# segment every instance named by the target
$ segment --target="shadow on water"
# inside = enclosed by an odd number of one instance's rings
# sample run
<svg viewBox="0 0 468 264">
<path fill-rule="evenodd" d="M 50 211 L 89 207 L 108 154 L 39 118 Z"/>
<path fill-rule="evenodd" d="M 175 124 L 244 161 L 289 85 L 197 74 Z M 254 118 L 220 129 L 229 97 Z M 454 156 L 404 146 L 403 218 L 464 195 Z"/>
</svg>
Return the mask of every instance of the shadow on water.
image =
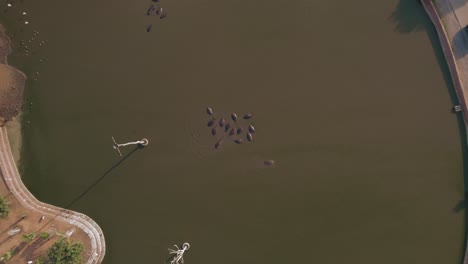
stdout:
<svg viewBox="0 0 468 264">
<path fill-rule="evenodd" d="M 458 213 L 467 207 L 466 206 L 465 200 L 460 200 L 455 206 L 452 211 L 455 213 Z"/>
<path fill-rule="evenodd" d="M 429 17 L 420 3 L 416 0 L 412 1 L 408 0 L 400 0 L 390 18 L 395 24 L 395 31 L 405 34 L 412 33 L 419 31 L 425 31 L 427 34 L 430 41 L 439 66 L 442 72 L 446 87 L 453 105 L 458 105 L 459 103 L 451 77 L 449 69 L 443 53 L 442 49 L 436 30 Z M 465 209 L 465 201 L 467 200 L 468 182 L 468 155 L 466 129 L 463 118 L 461 114 L 457 114 L 457 122 L 459 130 L 459 134 L 462 151 L 463 167 L 464 193 L 464 199 L 456 204 L 452 211 L 453 213 L 457 213 L 464 209 Z M 467 233 L 468 228 L 465 228 L 465 234 L 462 251 L 463 251 L 463 256 L 466 254 L 465 249 L 467 245 Z M 468 210 L 465 210 L 465 227 L 468 227 Z M 456 1 L 459 6 L 463 5 L 468 0 L 460 0 Z M 463 257 L 461 261 L 463 264 Z"/>
<path fill-rule="evenodd" d="M 453 40 L 452 40 L 456 47 L 457 46 L 466 46 L 468 43 L 468 37 L 467 33 L 465 29 L 462 29 L 456 33 L 453 38 Z M 456 49 L 454 52 L 455 56 L 457 59 L 462 58 L 468 53 L 468 49 Z"/>
<path fill-rule="evenodd" d="M 82 198 L 90 191 L 100 182 L 110 173 L 122 163 L 132 155 L 138 150 L 142 148 L 141 146 L 137 146 L 130 152 L 124 156 L 104 173 L 104 174 L 97 179 L 86 189 L 81 193 L 74 199 L 65 207 L 63 208 L 69 209 L 78 201 Z"/>
<path fill-rule="evenodd" d="M 410 33 L 423 30 L 426 30 L 426 26 L 429 21 L 428 17 L 426 16 L 425 11 L 422 7 L 418 0 L 400 0 L 396 7 L 395 11 L 391 15 L 389 19 L 395 23 L 395 30 L 401 33 Z"/>
</svg>

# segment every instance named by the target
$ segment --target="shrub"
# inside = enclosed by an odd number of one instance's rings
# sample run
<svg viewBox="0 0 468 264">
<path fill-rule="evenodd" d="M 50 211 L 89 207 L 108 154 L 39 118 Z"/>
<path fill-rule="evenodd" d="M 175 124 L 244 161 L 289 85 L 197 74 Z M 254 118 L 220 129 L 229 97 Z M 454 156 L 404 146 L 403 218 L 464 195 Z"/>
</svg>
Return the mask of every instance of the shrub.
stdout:
<svg viewBox="0 0 468 264">
<path fill-rule="evenodd" d="M 9 212 L 9 207 L 5 200 L 1 197 L 0 198 L 0 216 L 5 218 L 6 217 L 8 216 Z"/>
<path fill-rule="evenodd" d="M 48 239 L 50 236 L 51 235 L 47 232 L 41 232 L 39 235 L 40 238 L 44 239 Z"/>
<path fill-rule="evenodd" d="M 22 237 L 25 242 L 29 242 L 33 240 L 36 236 L 36 233 L 32 232 L 34 233 L 25 234 L 24 233 Z"/>
</svg>

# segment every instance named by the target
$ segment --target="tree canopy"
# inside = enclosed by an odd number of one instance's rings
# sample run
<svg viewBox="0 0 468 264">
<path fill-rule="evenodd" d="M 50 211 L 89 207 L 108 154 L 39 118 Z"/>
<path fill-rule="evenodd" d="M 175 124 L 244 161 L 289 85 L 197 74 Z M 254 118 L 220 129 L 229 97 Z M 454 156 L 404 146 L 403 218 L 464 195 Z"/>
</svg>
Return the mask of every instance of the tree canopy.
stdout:
<svg viewBox="0 0 468 264">
<path fill-rule="evenodd" d="M 58 264 L 81 264 L 82 262 L 81 253 L 85 247 L 80 243 L 69 242 L 67 239 L 63 238 L 58 241 L 54 243 L 47 253 L 48 258 L 51 263 Z"/>
</svg>

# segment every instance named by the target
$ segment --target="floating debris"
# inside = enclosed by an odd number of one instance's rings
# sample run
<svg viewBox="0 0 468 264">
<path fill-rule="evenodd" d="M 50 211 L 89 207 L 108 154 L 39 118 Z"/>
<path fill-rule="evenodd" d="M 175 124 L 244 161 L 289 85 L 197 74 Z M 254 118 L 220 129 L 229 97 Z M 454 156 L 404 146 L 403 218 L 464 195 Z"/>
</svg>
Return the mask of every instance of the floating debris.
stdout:
<svg viewBox="0 0 468 264">
<path fill-rule="evenodd" d="M 213 115 L 213 109 L 211 107 L 207 107 L 206 110 L 207 114 L 209 115 Z"/>
<path fill-rule="evenodd" d="M 273 160 L 265 160 L 264 163 L 265 166 L 273 166 L 275 163 L 275 161 Z"/>
<path fill-rule="evenodd" d="M 215 126 L 213 129 L 212 127 L 211 133 L 213 136 L 216 135 L 216 131 L 217 133 L 216 128 Z"/>
<path fill-rule="evenodd" d="M 215 121 L 215 119 L 214 118 L 210 120 L 207 124 L 208 127 L 212 127 L 214 125 Z"/>
<path fill-rule="evenodd" d="M 242 144 L 243 140 L 241 139 L 236 139 L 233 141 L 237 144 Z"/>
<path fill-rule="evenodd" d="M 248 133 L 247 133 L 246 137 L 249 142 L 250 142 L 254 139 L 253 138 L 252 134 Z"/>
<path fill-rule="evenodd" d="M 237 130 L 237 133 L 238 135 L 242 133 L 243 132 L 243 128 L 241 127 L 240 126 Z"/>
<path fill-rule="evenodd" d="M 245 115 L 244 114 L 243 119 L 247 120 L 252 118 L 253 117 L 252 113 L 249 113 Z"/>
<path fill-rule="evenodd" d="M 216 143 L 214 146 L 215 149 L 219 149 L 221 146 L 223 142 L 222 138 L 221 140 L 220 140 L 217 142 Z"/>
<path fill-rule="evenodd" d="M 223 127 L 225 123 L 225 119 L 223 118 L 221 118 L 219 122 L 219 126 L 222 127 Z"/>
<path fill-rule="evenodd" d="M 249 125 L 248 127 L 248 131 L 251 133 L 255 133 L 255 129 L 253 125 Z"/>
</svg>

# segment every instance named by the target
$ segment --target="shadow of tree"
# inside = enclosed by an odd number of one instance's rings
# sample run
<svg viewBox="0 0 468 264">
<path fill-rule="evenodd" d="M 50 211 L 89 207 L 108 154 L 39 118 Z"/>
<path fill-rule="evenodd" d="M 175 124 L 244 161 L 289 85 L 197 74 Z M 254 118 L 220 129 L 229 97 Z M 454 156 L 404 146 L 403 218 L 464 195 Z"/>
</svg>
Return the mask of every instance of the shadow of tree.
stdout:
<svg viewBox="0 0 468 264">
<path fill-rule="evenodd" d="M 455 206 L 452 211 L 455 213 L 459 213 L 462 210 L 466 208 L 466 205 L 465 200 L 460 200 Z"/>
<path fill-rule="evenodd" d="M 401 33 L 410 33 L 426 29 L 427 24 L 430 22 L 426 14 L 419 1 L 400 0 L 397 5 L 395 10 L 392 13 L 389 19 L 395 23 L 395 30 Z"/>
</svg>

